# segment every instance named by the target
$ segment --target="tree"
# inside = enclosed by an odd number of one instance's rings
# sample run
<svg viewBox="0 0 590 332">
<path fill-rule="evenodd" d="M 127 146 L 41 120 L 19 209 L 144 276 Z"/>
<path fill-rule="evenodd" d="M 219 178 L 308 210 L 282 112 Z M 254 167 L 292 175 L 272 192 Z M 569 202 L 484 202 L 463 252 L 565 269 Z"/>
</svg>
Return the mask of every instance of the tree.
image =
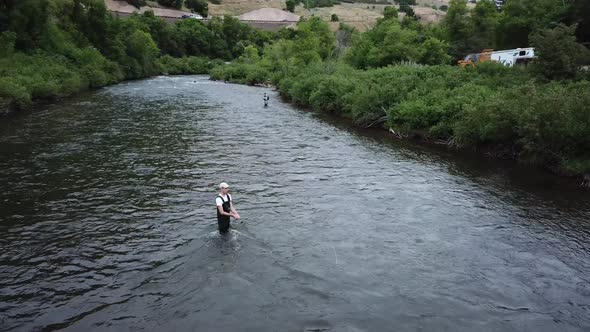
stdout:
<svg viewBox="0 0 590 332">
<path fill-rule="evenodd" d="M 186 55 L 199 56 L 213 55 L 212 47 L 220 45 L 219 41 L 220 37 L 214 35 L 210 29 L 203 25 L 199 20 L 181 20 L 176 23 L 176 33 L 179 37 L 181 46 Z M 214 56 L 223 57 L 219 54 L 214 54 Z"/>
<path fill-rule="evenodd" d="M 450 2 L 448 11 L 445 17 L 444 22 L 448 30 L 450 37 L 452 41 L 458 40 L 462 40 L 466 39 L 467 35 L 469 34 L 467 21 L 467 16 L 468 12 L 466 0 L 451 0 Z"/>
<path fill-rule="evenodd" d="M 183 47 L 184 43 L 176 29 L 177 26 L 168 23 L 162 19 L 154 15 L 153 11 L 146 11 L 140 16 L 130 18 L 133 19 L 137 19 L 141 24 L 145 26 L 144 30 L 148 31 L 152 37 L 152 38 L 157 44 L 162 54 L 167 54 L 176 57 L 181 57 L 186 55 Z"/>
<path fill-rule="evenodd" d="M 336 39 L 328 24 L 318 17 L 312 17 L 308 19 L 301 17 L 296 30 L 292 29 L 284 29 L 279 32 L 280 39 L 287 39 L 295 42 L 294 47 L 299 48 L 303 51 L 312 51 L 320 55 L 320 59 L 325 59 L 331 56 L 336 46 Z M 305 47 L 309 47 L 309 49 L 305 50 Z M 308 46 L 304 46 L 302 45 L 308 44 Z"/>
<path fill-rule="evenodd" d="M 15 44 L 17 37 L 15 33 L 10 31 L 3 31 L 0 35 L 0 57 L 7 57 L 9 56 L 13 53 Z"/>
<path fill-rule="evenodd" d="M 372 29 L 362 34 L 359 40 L 355 42 L 348 56 L 348 60 L 353 66 L 364 69 L 374 67 L 379 67 L 399 63 L 403 61 L 409 61 L 418 62 L 421 58 L 422 49 L 419 45 L 419 35 L 417 31 L 402 28 L 399 21 L 395 20 L 382 20 Z"/>
<path fill-rule="evenodd" d="M 450 0 L 449 7 L 443 23 L 447 30 L 451 48 L 450 52 L 453 57 L 457 59 L 462 57 L 471 50 L 468 40 L 472 33 L 469 24 L 467 4 L 467 0 Z"/>
<path fill-rule="evenodd" d="M 423 44 L 423 52 L 420 58 L 420 63 L 429 65 L 448 64 L 451 62 L 451 58 L 448 54 L 449 45 L 445 42 L 435 38 L 429 37 Z"/>
<path fill-rule="evenodd" d="M 244 45 L 244 41 L 248 41 L 253 38 L 254 34 L 253 29 L 249 26 L 240 22 L 237 18 L 227 15 L 223 17 L 222 29 L 223 39 L 227 44 L 232 57 L 238 57 L 243 53 L 245 44 Z"/>
<path fill-rule="evenodd" d="M 472 32 L 471 40 L 472 40 L 471 44 L 476 46 L 478 49 L 489 48 L 495 48 L 495 35 L 498 24 L 498 17 L 499 15 L 496 6 L 492 1 L 486 0 L 478 1 L 475 7 L 471 12 L 471 26 L 470 28 Z"/>
<path fill-rule="evenodd" d="M 296 5 L 296 4 L 295 0 L 287 0 L 286 3 L 286 7 L 289 12 L 294 12 Z"/>
<path fill-rule="evenodd" d="M 197 12 L 198 13 L 204 17 L 208 17 L 208 3 L 204 0 L 185 0 L 185 4 L 187 8 L 191 9 L 193 12 Z"/>
<path fill-rule="evenodd" d="M 137 30 L 126 38 L 127 52 L 128 56 L 132 58 L 139 63 L 143 71 L 142 75 L 148 75 L 154 73 L 154 62 L 159 54 L 159 50 L 149 34 L 138 30 Z"/>
<path fill-rule="evenodd" d="M 571 11 L 571 5 L 570 1 L 544 0 L 537 0 L 533 1 L 527 0 L 509 0 L 503 7 L 498 19 L 496 41 L 498 48 L 503 49 L 522 47 L 527 46 L 530 34 L 536 31 L 549 28 L 555 26 L 555 23 L 564 22 Z"/>
<path fill-rule="evenodd" d="M 331 21 L 333 22 L 337 22 L 339 21 L 339 17 L 335 14 L 332 14 L 331 17 Z"/>
<path fill-rule="evenodd" d="M 580 66 L 582 66 L 590 51 L 585 47 L 577 42 L 575 36 L 576 26 L 566 26 L 561 24 L 552 29 L 546 29 L 533 33 L 530 38 L 531 45 L 535 48 L 535 53 L 537 57 L 533 63 L 533 70 L 541 76 L 550 79 L 563 79 L 574 78 Z"/>
<path fill-rule="evenodd" d="M 49 10 L 50 2 L 47 0 L 31 0 L 15 1 L 17 0 L 7 1 L 0 1 L 0 31 L 12 31 L 16 34 L 15 49 L 28 51 L 40 46 L 41 41 L 48 32 L 49 24 Z"/>
<path fill-rule="evenodd" d="M 370 30 L 355 38 L 352 46 L 346 57 L 346 61 L 355 67 L 363 69 L 386 66 L 403 62 L 413 62 L 425 64 L 448 64 L 451 59 L 448 55 L 449 44 L 442 40 L 445 35 L 445 30 L 438 26 L 423 26 L 413 17 L 405 16 L 402 22 L 396 19 L 382 19 Z"/>
<path fill-rule="evenodd" d="M 242 55 L 239 59 L 241 62 L 248 63 L 256 63 L 260 61 L 260 57 L 258 53 L 258 49 L 254 46 L 253 45 L 249 45 L 244 48 L 244 51 Z"/>
<path fill-rule="evenodd" d="M 408 4 L 404 3 L 405 4 L 400 4 L 400 6 L 399 10 L 402 12 L 406 13 L 406 16 L 413 17 L 415 17 L 415 13 L 413 9 Z"/>
<path fill-rule="evenodd" d="M 80 2 L 83 14 L 78 15 L 74 15 L 79 31 L 83 33 L 90 42 L 91 44 L 100 49 L 106 49 L 108 42 L 110 13 L 108 12 L 105 4 L 103 1 L 91 0 L 75 0 L 75 4 Z"/>
<path fill-rule="evenodd" d="M 389 7 L 385 7 L 384 9 L 383 16 L 384 14 L 384 19 L 398 18 L 398 11 L 395 7 L 391 6 L 387 6 Z"/>
<path fill-rule="evenodd" d="M 575 0 L 573 7 L 573 23 L 577 24 L 576 34 L 579 42 L 586 43 L 586 45 L 590 45 L 590 1 L 586 0 Z"/>
</svg>

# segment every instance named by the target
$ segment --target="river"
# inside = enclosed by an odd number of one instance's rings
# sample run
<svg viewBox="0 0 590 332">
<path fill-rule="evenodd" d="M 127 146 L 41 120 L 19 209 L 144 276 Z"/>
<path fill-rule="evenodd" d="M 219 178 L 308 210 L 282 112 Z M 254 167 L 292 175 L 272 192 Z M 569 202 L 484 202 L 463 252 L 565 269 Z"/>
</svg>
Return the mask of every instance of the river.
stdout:
<svg viewBox="0 0 590 332">
<path fill-rule="evenodd" d="M 589 331 L 590 323 L 590 194 L 539 171 L 446 150 L 395 141 L 386 133 L 352 129 L 349 125 L 284 104 L 272 89 L 214 82 L 203 76 L 177 76 L 128 82 L 74 97 L 0 122 L 0 330 L 7 331 L 419 331 Z M 241 218 L 227 237 L 217 234 L 214 201 L 218 182 L 228 182 Z M 263 91 L 271 94 L 269 108 L 262 107 Z"/>
</svg>

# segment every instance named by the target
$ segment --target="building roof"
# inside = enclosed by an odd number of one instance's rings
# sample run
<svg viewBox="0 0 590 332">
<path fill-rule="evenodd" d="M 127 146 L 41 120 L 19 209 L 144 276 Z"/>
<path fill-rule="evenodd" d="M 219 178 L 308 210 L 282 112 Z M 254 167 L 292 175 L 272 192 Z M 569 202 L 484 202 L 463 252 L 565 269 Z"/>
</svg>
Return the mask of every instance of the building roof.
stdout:
<svg viewBox="0 0 590 332">
<path fill-rule="evenodd" d="M 289 12 L 278 9 L 272 8 L 264 8 L 256 10 L 240 15 L 239 18 L 240 20 L 255 21 L 261 21 L 284 22 L 284 21 L 291 22 L 296 22 L 300 20 L 300 16 L 294 14 Z"/>
</svg>

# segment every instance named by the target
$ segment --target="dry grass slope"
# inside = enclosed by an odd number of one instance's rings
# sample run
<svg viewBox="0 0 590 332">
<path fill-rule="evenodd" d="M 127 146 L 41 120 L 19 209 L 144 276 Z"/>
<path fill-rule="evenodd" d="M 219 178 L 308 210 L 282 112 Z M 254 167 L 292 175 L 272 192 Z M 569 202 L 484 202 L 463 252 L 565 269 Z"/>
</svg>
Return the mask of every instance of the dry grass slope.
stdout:
<svg viewBox="0 0 590 332">
<path fill-rule="evenodd" d="M 294 14 L 304 17 L 318 16 L 329 22 L 333 13 L 339 17 L 340 21 L 357 28 L 360 31 L 365 31 L 371 28 L 378 19 L 382 17 L 383 9 L 388 5 L 377 5 L 361 3 L 344 3 L 331 7 L 306 9 L 301 5 L 297 6 Z M 213 16 L 221 16 L 225 15 L 238 16 L 256 10 L 266 8 L 286 9 L 285 0 L 222 0 L 220 5 L 209 3 L 209 14 Z M 438 9 L 433 9 L 432 7 L 440 8 L 441 5 L 448 5 L 449 0 L 417 0 L 418 5 L 413 7 L 416 14 L 420 17 L 421 21 L 426 23 L 435 22 L 440 22 L 446 13 Z M 147 7 L 143 7 L 140 12 L 150 9 L 160 16 L 179 17 L 186 12 L 161 8 L 156 8 L 157 2 L 148 1 L 152 8 Z M 123 1 L 110 0 L 104 0 L 110 10 L 125 12 L 132 12 L 137 10 Z M 339 23 L 330 23 L 333 30 L 337 29 Z M 259 17 L 260 20 L 272 20 L 272 18 Z"/>
<path fill-rule="evenodd" d="M 296 7 L 295 14 L 305 17 L 318 16 L 329 22 L 332 14 L 336 14 L 341 21 L 355 27 L 361 31 L 366 31 L 374 25 L 377 19 L 382 17 L 383 10 L 387 5 L 378 5 L 359 3 L 350 4 L 348 3 L 344 3 L 331 7 L 306 9 L 301 5 Z M 238 16 L 248 12 L 263 8 L 275 8 L 284 10 L 286 7 L 285 0 L 222 0 L 221 5 L 209 4 L 209 13 L 214 16 L 225 15 L 229 15 Z M 446 13 L 438 9 L 433 9 L 432 5 L 439 9 L 441 5 L 448 5 L 449 0 L 417 0 L 418 5 L 413 7 L 417 15 L 420 16 L 422 22 L 439 22 Z M 337 28 L 338 24 L 331 23 L 331 27 Z"/>
</svg>

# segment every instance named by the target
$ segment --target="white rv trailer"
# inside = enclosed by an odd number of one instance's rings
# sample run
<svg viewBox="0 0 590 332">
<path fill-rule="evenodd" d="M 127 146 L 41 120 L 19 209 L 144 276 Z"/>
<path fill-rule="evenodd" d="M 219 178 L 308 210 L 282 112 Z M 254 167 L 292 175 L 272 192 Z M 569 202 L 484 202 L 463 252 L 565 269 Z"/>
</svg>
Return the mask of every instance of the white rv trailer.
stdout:
<svg viewBox="0 0 590 332">
<path fill-rule="evenodd" d="M 535 55 L 534 48 L 517 48 L 517 49 L 494 51 L 490 53 L 490 61 L 495 61 L 501 63 L 506 66 L 512 67 L 516 64 L 525 64 L 532 60 Z"/>
</svg>

